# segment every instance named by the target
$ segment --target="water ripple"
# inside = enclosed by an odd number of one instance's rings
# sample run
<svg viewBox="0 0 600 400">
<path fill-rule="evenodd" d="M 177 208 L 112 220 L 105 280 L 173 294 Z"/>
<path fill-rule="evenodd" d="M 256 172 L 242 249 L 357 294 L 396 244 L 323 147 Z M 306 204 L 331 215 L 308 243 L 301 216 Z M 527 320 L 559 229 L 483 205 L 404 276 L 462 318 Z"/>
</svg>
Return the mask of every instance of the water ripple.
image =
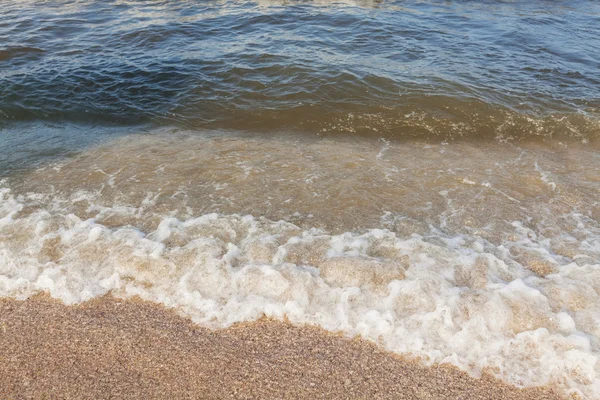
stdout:
<svg viewBox="0 0 600 400">
<path fill-rule="evenodd" d="M 349 1 L 343 2 L 213 1 L 201 4 L 183 1 L 99 1 L 51 1 L 40 4 L 28 1 L 4 5 L 0 13 L 0 124 L 16 121 L 41 120 L 112 124 L 151 123 L 213 128 L 310 130 L 317 132 L 370 132 L 381 136 L 492 137 L 566 137 L 593 140 L 600 136 L 598 107 L 600 103 L 600 63 L 596 56 L 600 47 L 600 5 L 590 2 L 564 4 L 539 1 L 523 3 L 481 2 L 395 2 Z"/>
</svg>

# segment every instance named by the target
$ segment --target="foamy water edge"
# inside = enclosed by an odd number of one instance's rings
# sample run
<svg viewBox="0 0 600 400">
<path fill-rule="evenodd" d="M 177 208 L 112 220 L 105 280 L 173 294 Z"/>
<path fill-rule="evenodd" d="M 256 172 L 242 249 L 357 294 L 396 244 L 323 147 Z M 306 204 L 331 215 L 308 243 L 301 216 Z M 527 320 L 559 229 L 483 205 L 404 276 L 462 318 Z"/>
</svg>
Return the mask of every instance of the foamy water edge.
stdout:
<svg viewBox="0 0 600 400">
<path fill-rule="evenodd" d="M 600 394 L 599 321 L 600 266 L 586 254 L 563 266 L 557 261 L 554 272 L 542 277 L 514 260 L 506 244 L 497 246 L 483 239 L 466 235 L 447 236 L 432 229 L 431 235 L 403 237 L 384 229 L 334 235 L 315 229 L 303 230 L 291 223 L 247 216 L 211 214 L 185 220 L 165 216 L 157 229 L 147 233 L 134 226 L 107 227 L 93 218 L 85 220 L 63 211 L 59 202 L 29 213 L 24 211 L 37 195 L 16 196 L 5 186 L 0 193 L 0 296 L 23 299 L 44 291 L 69 306 L 110 293 L 121 298 L 136 296 L 173 308 L 202 326 L 221 329 L 237 322 L 255 320 L 263 316 L 288 320 L 295 324 L 313 324 L 352 336 L 360 335 L 391 351 L 421 357 L 425 363 L 450 363 L 476 376 L 485 368 L 511 384 L 522 386 L 549 385 L 590 399 Z M 519 236 L 512 243 L 538 253 L 541 258 L 553 262 L 547 243 L 523 226 L 516 226 Z M 597 237 L 581 243 L 582 254 L 600 253 Z M 125 207 L 117 212 L 125 214 L 141 211 Z"/>
</svg>

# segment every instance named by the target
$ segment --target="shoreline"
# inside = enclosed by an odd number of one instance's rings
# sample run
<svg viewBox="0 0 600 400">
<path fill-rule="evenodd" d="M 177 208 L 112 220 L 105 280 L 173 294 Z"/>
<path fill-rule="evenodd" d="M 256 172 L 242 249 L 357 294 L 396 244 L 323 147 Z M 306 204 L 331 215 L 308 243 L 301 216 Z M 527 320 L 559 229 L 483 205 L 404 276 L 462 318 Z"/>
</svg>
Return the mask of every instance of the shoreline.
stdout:
<svg viewBox="0 0 600 400">
<path fill-rule="evenodd" d="M 321 398 L 468 399 L 559 399 L 557 392 L 546 387 L 518 389 L 487 374 L 474 378 L 450 365 L 421 366 L 418 362 L 377 348 L 374 344 L 357 338 L 350 339 L 310 326 L 294 326 L 288 323 L 265 319 L 255 322 L 237 324 L 224 330 L 213 331 L 196 325 L 162 306 L 137 299 L 122 300 L 107 296 L 74 306 L 68 306 L 45 295 L 39 295 L 23 301 L 6 298 L 0 299 L 0 356 L 5 361 L 0 364 L 0 386 L 6 398 L 79 398 L 83 396 L 97 398 Z"/>
</svg>

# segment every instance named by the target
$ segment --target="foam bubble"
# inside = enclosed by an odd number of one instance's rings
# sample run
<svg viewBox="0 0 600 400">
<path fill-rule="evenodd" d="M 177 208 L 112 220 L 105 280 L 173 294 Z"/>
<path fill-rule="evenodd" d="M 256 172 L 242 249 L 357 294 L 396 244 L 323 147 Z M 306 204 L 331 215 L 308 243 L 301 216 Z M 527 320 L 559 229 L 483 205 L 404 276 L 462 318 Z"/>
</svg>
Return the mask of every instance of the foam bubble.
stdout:
<svg viewBox="0 0 600 400">
<path fill-rule="evenodd" d="M 36 197 L 14 196 L 7 187 L 0 190 L 0 295 L 23 299 L 42 291 L 71 305 L 110 293 L 122 298 L 136 296 L 171 307 L 204 327 L 223 328 L 236 322 L 254 320 L 263 316 L 286 319 L 297 324 L 316 324 L 328 330 L 362 336 L 393 352 L 406 353 L 421 357 L 425 363 L 449 362 L 476 375 L 486 368 L 510 383 L 521 385 L 553 385 L 564 391 L 592 397 L 600 392 L 600 298 L 600 271 L 598 239 L 582 220 L 577 234 L 584 239 L 571 243 L 575 252 L 587 255 L 574 261 L 553 253 L 549 241 L 519 223 L 514 223 L 515 235 L 499 245 L 464 234 L 447 236 L 435 229 L 423 235 L 400 236 L 383 228 L 335 235 L 316 229 L 304 230 L 291 223 L 247 216 L 212 214 L 181 220 L 165 214 L 150 232 L 126 223 L 129 215 L 143 212 L 133 207 L 98 208 L 98 215 L 112 211 L 116 216 L 111 227 L 94 218 L 84 219 L 63 209 L 59 200 L 42 207 L 27 209 Z M 548 270 L 531 268 L 532 260 L 549 265 Z"/>
</svg>

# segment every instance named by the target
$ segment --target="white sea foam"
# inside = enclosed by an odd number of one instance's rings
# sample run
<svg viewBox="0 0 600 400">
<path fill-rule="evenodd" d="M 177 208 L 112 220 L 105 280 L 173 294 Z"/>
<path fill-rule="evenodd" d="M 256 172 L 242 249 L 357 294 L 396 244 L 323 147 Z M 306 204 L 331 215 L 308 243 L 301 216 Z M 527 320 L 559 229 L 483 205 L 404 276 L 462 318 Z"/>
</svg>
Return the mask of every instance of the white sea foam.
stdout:
<svg viewBox="0 0 600 400">
<path fill-rule="evenodd" d="M 71 305 L 111 292 L 120 297 L 136 296 L 172 307 L 201 325 L 219 329 L 239 321 L 252 321 L 264 315 L 297 323 L 316 324 L 328 330 L 361 335 L 394 352 L 420 356 L 425 363 L 449 362 L 476 375 L 486 368 L 508 382 L 519 385 L 553 385 L 565 392 L 593 398 L 600 392 L 600 263 L 600 237 L 587 229 L 583 216 L 578 229 L 586 234 L 571 262 L 553 254 L 546 240 L 515 221 L 516 236 L 499 246 L 480 238 L 463 235 L 448 237 L 434 230 L 430 234 L 402 237 L 383 229 L 333 235 L 314 229 L 305 231 L 292 224 L 248 216 L 211 214 L 185 220 L 165 216 L 151 233 L 126 224 L 111 227 L 64 212 L 59 202 L 28 212 L 27 206 L 36 196 L 13 196 L 8 188 L 0 189 L 0 295 L 22 299 L 43 291 Z M 537 255 L 533 262 L 547 266 L 548 274 L 536 274 L 511 255 L 520 251 Z M 112 208 L 108 211 L 122 217 L 143 212 L 133 207 Z"/>
<path fill-rule="evenodd" d="M 548 185 L 553 191 L 556 190 L 556 183 L 550 180 L 550 173 L 541 169 L 541 168 L 536 161 L 534 165 L 535 166 L 535 170 L 539 172 L 541 181 Z"/>
</svg>

